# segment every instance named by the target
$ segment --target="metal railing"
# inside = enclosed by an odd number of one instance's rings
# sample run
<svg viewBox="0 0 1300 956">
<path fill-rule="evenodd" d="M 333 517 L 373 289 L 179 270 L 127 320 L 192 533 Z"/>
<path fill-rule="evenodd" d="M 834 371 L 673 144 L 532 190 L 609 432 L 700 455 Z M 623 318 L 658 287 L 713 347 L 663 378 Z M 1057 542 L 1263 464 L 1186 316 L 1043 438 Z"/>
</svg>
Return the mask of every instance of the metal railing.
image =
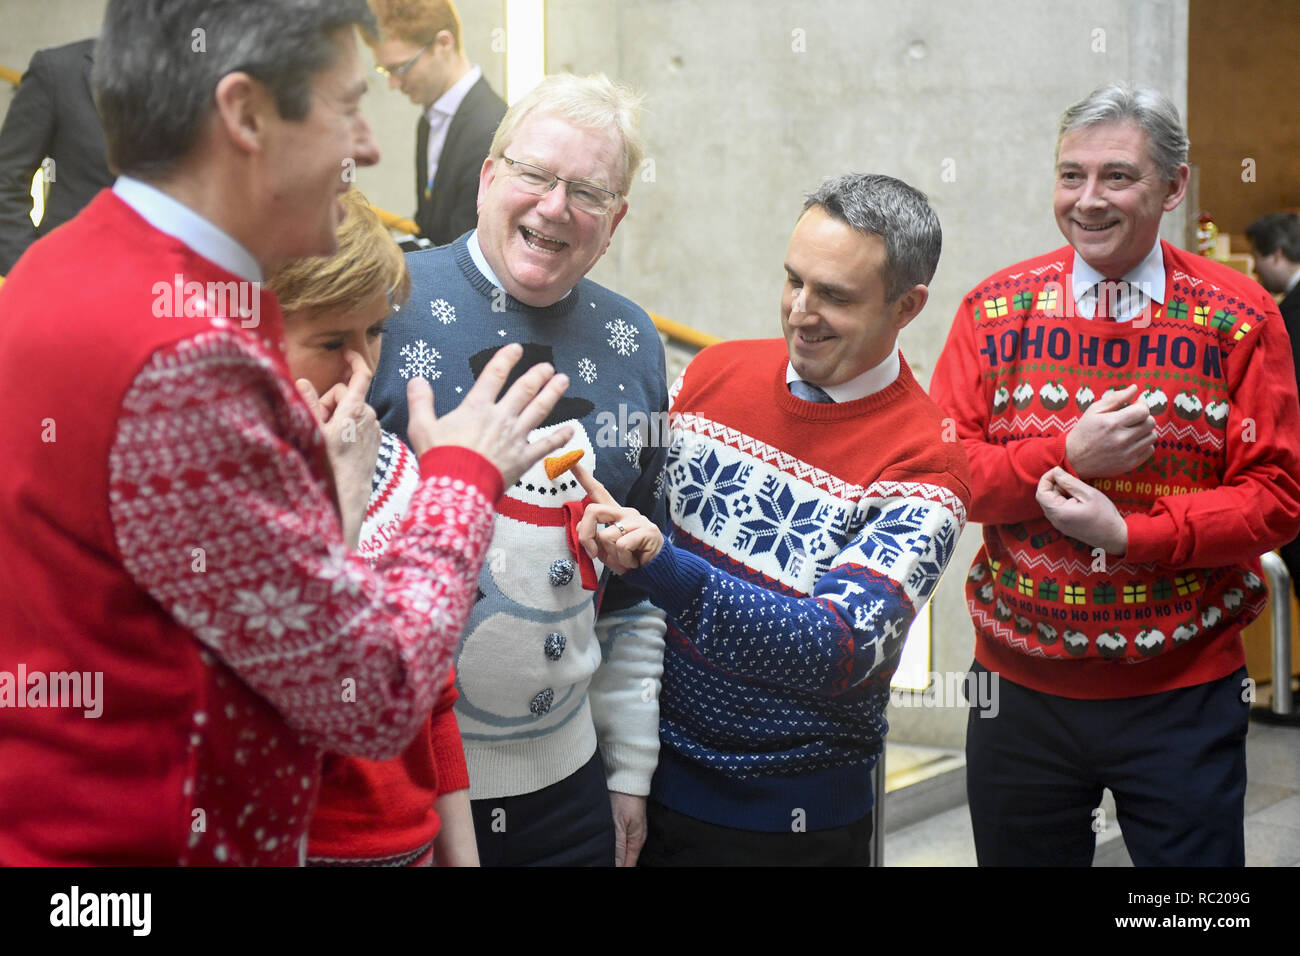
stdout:
<svg viewBox="0 0 1300 956">
<path fill-rule="evenodd" d="M 1257 708 L 1252 711 L 1252 717 L 1262 722 L 1300 724 L 1300 715 L 1294 713 L 1291 684 L 1292 672 L 1291 645 L 1291 606 L 1292 578 L 1278 553 L 1270 552 L 1261 556 L 1261 564 L 1270 584 L 1272 647 L 1272 665 L 1273 687 L 1271 703 L 1269 709 Z"/>
</svg>

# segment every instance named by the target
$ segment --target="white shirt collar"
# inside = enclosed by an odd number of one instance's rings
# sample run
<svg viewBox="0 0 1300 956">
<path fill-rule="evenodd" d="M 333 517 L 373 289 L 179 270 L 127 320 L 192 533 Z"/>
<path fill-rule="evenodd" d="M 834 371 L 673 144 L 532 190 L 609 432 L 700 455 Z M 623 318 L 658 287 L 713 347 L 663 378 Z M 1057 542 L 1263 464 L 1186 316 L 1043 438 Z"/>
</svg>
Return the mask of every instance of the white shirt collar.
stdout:
<svg viewBox="0 0 1300 956">
<path fill-rule="evenodd" d="M 1300 268 L 1297 268 L 1290 278 L 1284 291 L 1284 295 L 1289 295 L 1300 283 Z"/>
<path fill-rule="evenodd" d="M 882 362 L 849 381 L 836 385 L 821 385 L 817 386 L 837 403 L 859 400 L 881 391 L 893 383 L 901 373 L 900 353 L 896 348 Z M 792 364 L 787 362 L 786 384 L 800 379 Z"/>
<path fill-rule="evenodd" d="M 124 175 L 118 177 L 113 187 L 114 193 L 156 229 L 179 240 L 195 252 L 231 273 L 248 281 L 260 283 L 263 278 L 261 268 L 250 252 L 231 236 L 185 205 L 148 183 Z"/>
<path fill-rule="evenodd" d="M 426 109 L 426 117 L 432 126 L 435 122 L 442 122 L 454 116 L 471 87 L 482 77 L 482 68 L 474 64 L 469 71 L 437 100 Z"/>
<path fill-rule="evenodd" d="M 1129 308 L 1116 317 L 1117 321 L 1129 321 L 1141 312 L 1148 299 L 1164 304 L 1166 276 L 1161 242 L 1158 237 L 1153 247 L 1139 264 L 1121 278 L 1139 293 L 1129 299 Z M 1107 278 L 1088 263 L 1075 251 L 1071 276 L 1073 296 L 1078 314 L 1091 318 L 1095 315 L 1096 295 L 1094 290 L 1098 283 Z"/>
<path fill-rule="evenodd" d="M 470 233 L 467 242 L 468 250 L 472 260 L 482 275 L 496 287 L 504 290 L 504 287 L 487 261 L 481 249 L 477 236 L 477 228 Z M 573 290 L 571 289 L 558 299 L 557 302 L 562 301 Z"/>
</svg>

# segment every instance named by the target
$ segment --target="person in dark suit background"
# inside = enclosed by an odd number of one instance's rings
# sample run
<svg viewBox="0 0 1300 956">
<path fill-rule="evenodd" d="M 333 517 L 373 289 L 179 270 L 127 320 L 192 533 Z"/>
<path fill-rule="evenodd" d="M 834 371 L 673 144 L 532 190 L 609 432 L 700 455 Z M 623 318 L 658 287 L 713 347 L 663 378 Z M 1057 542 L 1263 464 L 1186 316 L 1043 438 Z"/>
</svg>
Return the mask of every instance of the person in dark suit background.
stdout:
<svg viewBox="0 0 1300 956">
<path fill-rule="evenodd" d="M 422 235 L 436 245 L 448 244 L 477 225 L 476 203 L 480 170 L 489 152 L 493 134 L 505 113 L 507 104 L 490 88 L 479 67 L 470 63 L 463 51 L 460 18 L 451 0 L 370 0 L 381 29 L 372 46 L 380 72 L 388 77 L 390 88 L 398 88 L 423 111 L 417 129 L 416 170 L 417 210 L 414 217 Z"/>
<path fill-rule="evenodd" d="M 91 93 L 90 79 L 95 39 L 85 40 L 36 52 L 12 100 L 0 132 L 0 276 L 7 274 L 29 245 L 77 214 L 101 188 L 111 186 L 114 179 L 107 166 L 103 133 Z M 31 224 L 31 179 L 47 157 L 53 161 L 43 219 L 38 227 Z"/>
<path fill-rule="evenodd" d="M 1300 385 L 1300 213 L 1278 212 L 1259 217 L 1246 228 L 1246 235 L 1251 244 L 1260 283 L 1270 294 L 1284 296 L 1278 305 L 1291 341 L 1297 381 Z M 1300 537 L 1278 549 L 1291 575 L 1293 588 L 1300 599 Z"/>
</svg>

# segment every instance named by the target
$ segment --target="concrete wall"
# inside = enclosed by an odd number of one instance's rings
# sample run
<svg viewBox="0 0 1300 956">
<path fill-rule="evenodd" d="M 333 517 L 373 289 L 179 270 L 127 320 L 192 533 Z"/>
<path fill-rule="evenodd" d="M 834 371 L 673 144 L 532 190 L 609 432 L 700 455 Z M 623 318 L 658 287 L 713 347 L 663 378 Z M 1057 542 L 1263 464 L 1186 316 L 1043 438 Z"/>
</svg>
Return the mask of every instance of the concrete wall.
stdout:
<svg viewBox="0 0 1300 956">
<path fill-rule="evenodd" d="M 1101 83 L 1117 80 L 1156 85 L 1186 111 L 1188 0 L 988 0 L 975 4 L 957 0 L 747 0 L 548 0 L 546 62 L 549 70 L 604 71 L 647 93 L 646 135 L 653 167 L 632 189 L 632 209 L 593 277 L 662 314 L 728 338 L 778 335 L 783 255 L 804 194 L 827 175 L 850 171 L 885 171 L 929 193 L 945 229 L 945 248 L 929 305 L 901 342 L 921 381 L 927 382 L 961 294 L 994 269 L 1061 244 L 1050 209 L 1055 124 L 1062 110 Z M 363 107 L 375 123 L 385 159 L 358 179 L 374 202 L 410 214 L 415 110 L 374 74 L 373 92 Z M 37 24 L 26 1 L 0 0 L 0 62 L 21 68 L 34 48 L 94 33 L 104 0 L 47 0 L 38 8 L 49 17 Z M 934 600 L 935 670 L 965 669 L 972 658 L 973 637 L 960 590 L 978 541 L 978 527 L 970 527 Z M 465 1 L 466 48 L 499 91 L 504 91 L 504 55 L 492 51 L 492 29 L 504 25 L 504 0 Z M 965 715 L 958 710 L 893 709 L 895 739 L 960 747 Z M 1182 210 L 1166 219 L 1166 237 L 1182 243 Z"/>
</svg>

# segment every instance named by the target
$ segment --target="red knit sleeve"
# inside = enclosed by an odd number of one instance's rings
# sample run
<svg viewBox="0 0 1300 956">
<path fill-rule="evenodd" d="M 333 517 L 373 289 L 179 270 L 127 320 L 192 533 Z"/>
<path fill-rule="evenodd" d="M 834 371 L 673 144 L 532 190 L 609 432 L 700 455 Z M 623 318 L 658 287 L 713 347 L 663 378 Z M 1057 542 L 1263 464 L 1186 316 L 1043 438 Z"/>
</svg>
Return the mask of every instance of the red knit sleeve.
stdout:
<svg viewBox="0 0 1300 956">
<path fill-rule="evenodd" d="M 951 420 L 943 423 L 951 427 L 967 452 L 972 482 L 969 520 L 987 524 L 1007 524 L 1044 517 L 1034 495 L 1043 473 L 1058 465 L 1064 466 L 1066 434 L 998 443 L 988 440 L 988 425 L 992 407 L 974 335 L 975 321 L 968 297 L 959 308 L 946 343 L 932 374 L 930 396 Z"/>
<path fill-rule="evenodd" d="M 1178 567 L 1207 567 L 1229 565 L 1257 559 L 1259 555 L 1295 538 L 1300 531 L 1300 409 L 1292 370 L 1291 345 L 1281 317 L 1271 302 L 1264 306 L 1265 317 L 1225 358 L 1230 408 L 1225 431 L 1225 470 L 1218 488 L 1158 498 L 1148 514 L 1131 514 L 1125 519 L 1129 537 L 1125 561 L 1161 563 Z"/>
<path fill-rule="evenodd" d="M 458 695 L 455 685 L 455 675 L 454 670 L 449 673 L 447 682 L 431 717 L 430 732 L 434 763 L 437 774 L 437 796 L 469 788 L 469 779 L 462 741 L 453 708 Z"/>
<path fill-rule="evenodd" d="M 436 449 L 420 460 L 422 479 L 397 538 L 373 569 L 345 547 L 334 503 L 326 491 L 320 432 L 286 377 L 234 332 L 213 332 L 159 350 L 139 373 L 125 396 L 110 457 L 110 512 L 123 564 L 138 584 L 298 730 L 336 753 L 381 759 L 396 756 L 426 720 L 444 683 L 458 637 L 472 608 L 476 579 L 494 527 L 492 503 L 501 490 L 501 475 L 488 461 L 465 449 Z"/>
</svg>

